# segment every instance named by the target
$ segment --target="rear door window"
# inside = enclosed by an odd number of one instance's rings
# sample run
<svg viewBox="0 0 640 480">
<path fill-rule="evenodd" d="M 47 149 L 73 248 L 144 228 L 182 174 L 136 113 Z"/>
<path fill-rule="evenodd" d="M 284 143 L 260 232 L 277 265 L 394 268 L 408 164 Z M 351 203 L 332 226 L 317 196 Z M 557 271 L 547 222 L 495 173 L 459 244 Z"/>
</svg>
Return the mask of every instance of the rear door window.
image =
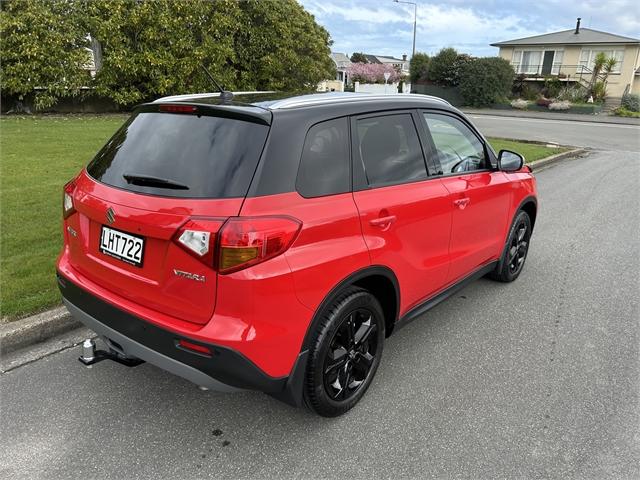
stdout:
<svg viewBox="0 0 640 480">
<path fill-rule="evenodd" d="M 348 192 L 351 188 L 348 125 L 347 118 L 340 118 L 317 124 L 310 129 L 306 137 L 296 183 L 296 189 L 303 196 L 308 198 Z"/>
<path fill-rule="evenodd" d="M 89 175 L 101 182 L 118 188 L 151 195 L 191 198 L 228 198 L 245 196 L 259 160 L 269 130 L 268 126 L 237 119 L 210 116 L 152 112 L 137 113 L 111 138 L 87 167 Z"/>
<path fill-rule="evenodd" d="M 419 180 L 427 177 L 427 171 L 416 128 L 411 115 L 407 113 L 363 118 L 357 119 L 357 142 L 356 146 L 365 170 L 367 181 L 370 186 L 377 186 L 404 183 Z"/>
</svg>

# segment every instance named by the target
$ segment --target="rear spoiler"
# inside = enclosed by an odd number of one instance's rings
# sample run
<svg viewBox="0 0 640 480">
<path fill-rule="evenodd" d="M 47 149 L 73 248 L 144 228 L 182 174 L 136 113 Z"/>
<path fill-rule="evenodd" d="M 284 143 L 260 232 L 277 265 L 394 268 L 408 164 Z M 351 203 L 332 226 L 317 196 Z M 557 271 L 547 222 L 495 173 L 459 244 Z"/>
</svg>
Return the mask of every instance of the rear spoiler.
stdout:
<svg viewBox="0 0 640 480">
<path fill-rule="evenodd" d="M 134 113 L 145 112 L 165 112 L 169 113 L 201 115 L 228 118 L 246 121 L 270 126 L 272 121 L 272 113 L 266 109 L 252 105 L 228 102 L 216 99 L 216 102 L 206 103 L 178 101 L 170 101 L 166 102 L 156 101 L 152 103 L 141 104 L 134 109 Z"/>
</svg>

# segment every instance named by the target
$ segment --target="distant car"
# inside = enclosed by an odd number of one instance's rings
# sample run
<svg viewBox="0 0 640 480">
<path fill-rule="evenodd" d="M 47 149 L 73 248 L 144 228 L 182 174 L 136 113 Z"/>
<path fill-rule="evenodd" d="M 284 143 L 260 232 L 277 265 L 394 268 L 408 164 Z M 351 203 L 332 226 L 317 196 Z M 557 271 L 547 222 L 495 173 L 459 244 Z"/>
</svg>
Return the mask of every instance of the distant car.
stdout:
<svg viewBox="0 0 640 480">
<path fill-rule="evenodd" d="M 296 406 L 304 404 L 322 416 L 338 416 L 356 405 L 370 385 L 381 360 L 384 341 L 399 326 L 419 316 L 473 279 L 486 275 L 503 282 L 514 281 L 522 271 L 537 213 L 536 182 L 519 154 L 503 150 L 497 155 L 464 115 L 441 99 L 419 95 L 326 94 L 287 97 L 256 94 L 223 99 L 213 94 L 171 97 L 140 106 L 81 173 L 63 188 L 64 246 L 56 267 L 64 302 L 73 315 L 104 338 L 112 355 L 124 359 L 141 359 L 213 390 L 257 389 Z"/>
</svg>

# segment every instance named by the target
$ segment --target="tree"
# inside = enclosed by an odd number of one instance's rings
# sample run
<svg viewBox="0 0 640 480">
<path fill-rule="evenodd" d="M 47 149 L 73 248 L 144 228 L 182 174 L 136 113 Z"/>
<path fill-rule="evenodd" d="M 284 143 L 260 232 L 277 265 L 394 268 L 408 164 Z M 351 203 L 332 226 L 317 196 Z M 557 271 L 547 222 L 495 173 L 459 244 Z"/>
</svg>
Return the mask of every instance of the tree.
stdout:
<svg viewBox="0 0 640 480">
<path fill-rule="evenodd" d="M 428 80 L 436 84 L 446 86 L 450 86 L 455 76 L 455 64 L 458 58 L 458 52 L 452 48 L 442 48 L 435 56 L 431 58 L 428 74 Z"/>
<path fill-rule="evenodd" d="M 353 63 L 348 69 L 349 76 L 354 82 L 356 81 L 366 83 L 385 83 L 385 79 L 384 74 L 389 72 L 389 76 L 387 82 L 393 83 L 401 79 L 401 76 L 396 69 L 389 65 L 385 64 L 375 64 L 371 63 L 367 64 L 359 63 Z"/>
<path fill-rule="evenodd" d="M 131 0 L 103 0 L 99 2 L 85 0 L 83 9 L 86 13 L 84 23 L 86 31 L 101 45 L 103 68 L 96 74 L 95 85 L 98 94 L 108 97 L 120 105 L 127 106 L 164 95 L 211 91 L 210 82 L 202 72 L 200 64 L 205 65 L 219 83 L 234 87 L 234 71 L 224 67 L 228 58 L 235 56 L 232 32 L 240 29 L 239 11 L 236 3 L 231 1 L 209 2 L 201 0 L 186 2 L 176 2 L 169 0 L 141 1 Z"/>
<path fill-rule="evenodd" d="M 288 90 L 314 89 L 319 82 L 328 78 L 335 78 L 335 65 L 330 57 L 330 36 L 326 29 L 316 23 L 313 17 L 295 0 L 266 1 L 254 0 L 245 0 L 237 3 L 240 13 L 240 29 L 234 31 L 234 42 L 235 58 L 227 64 L 236 71 L 236 86 L 245 88 Z"/>
<path fill-rule="evenodd" d="M 352 63 L 365 63 L 365 64 L 369 63 L 367 58 L 364 53 L 360 52 L 355 52 L 351 55 L 350 59 Z"/>
<path fill-rule="evenodd" d="M 412 83 L 423 82 L 427 80 L 428 71 L 430 62 L 430 57 L 425 53 L 418 52 L 411 58 L 410 67 L 410 78 Z"/>
<path fill-rule="evenodd" d="M 466 105 L 477 107 L 482 107 L 489 106 L 494 103 L 505 97 L 510 93 L 513 83 L 515 73 L 510 63 L 506 60 L 499 57 L 486 57 L 472 60 L 464 65 L 460 73 L 460 83 L 459 88 Z"/>
<path fill-rule="evenodd" d="M 0 87 L 5 94 L 14 95 L 22 99 L 34 95 L 35 108 L 46 108 L 52 106 L 59 98 L 78 95 L 81 87 L 90 84 L 91 78 L 85 67 L 90 58 L 87 48 L 86 31 L 82 28 L 76 3 L 69 0 L 15 0 L 0 2 L 0 36 L 2 40 L 2 47 L 0 51 Z"/>
<path fill-rule="evenodd" d="M 276 2 L 220 0 L 215 1 L 203 0 L 177 1 L 173 0 L 19 0 L 2 3 L 1 21 L 2 45 L 2 88 L 9 93 L 26 94 L 43 85 L 46 92 L 37 94 L 39 107 L 52 106 L 58 98 L 78 92 L 80 86 L 93 86 L 95 92 L 125 107 L 164 95 L 211 91 L 213 86 L 200 67 L 206 66 L 219 83 L 232 90 L 300 90 L 313 88 L 322 80 L 335 77 L 335 67 L 330 57 L 330 36 L 296 0 L 280 0 Z M 93 81 L 83 67 L 89 57 L 88 45 L 94 46 L 101 51 L 102 66 Z"/>
</svg>

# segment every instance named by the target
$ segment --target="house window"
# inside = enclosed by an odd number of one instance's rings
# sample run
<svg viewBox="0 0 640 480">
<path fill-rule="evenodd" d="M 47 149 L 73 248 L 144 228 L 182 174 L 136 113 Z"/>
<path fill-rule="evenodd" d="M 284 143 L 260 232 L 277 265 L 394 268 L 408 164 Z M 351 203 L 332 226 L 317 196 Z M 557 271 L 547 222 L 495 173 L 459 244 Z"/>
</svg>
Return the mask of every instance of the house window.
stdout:
<svg viewBox="0 0 640 480">
<path fill-rule="evenodd" d="M 515 50 L 512 59 L 512 65 L 517 74 L 540 75 L 546 75 L 550 74 L 555 75 L 559 74 L 563 59 L 564 50 Z"/>
<path fill-rule="evenodd" d="M 563 56 L 564 52 L 561 50 L 556 50 L 554 55 L 553 64 L 551 72 L 552 75 L 558 75 L 560 72 L 561 64 L 562 66 Z"/>
<path fill-rule="evenodd" d="M 582 49 L 580 57 L 580 64 L 578 68 L 578 72 L 582 71 L 586 73 L 592 71 L 594 66 L 596 56 L 602 52 L 608 58 L 612 57 L 616 59 L 616 63 L 610 73 L 620 73 L 624 56 L 624 49 L 616 49 L 596 48 L 594 49 Z"/>
</svg>

